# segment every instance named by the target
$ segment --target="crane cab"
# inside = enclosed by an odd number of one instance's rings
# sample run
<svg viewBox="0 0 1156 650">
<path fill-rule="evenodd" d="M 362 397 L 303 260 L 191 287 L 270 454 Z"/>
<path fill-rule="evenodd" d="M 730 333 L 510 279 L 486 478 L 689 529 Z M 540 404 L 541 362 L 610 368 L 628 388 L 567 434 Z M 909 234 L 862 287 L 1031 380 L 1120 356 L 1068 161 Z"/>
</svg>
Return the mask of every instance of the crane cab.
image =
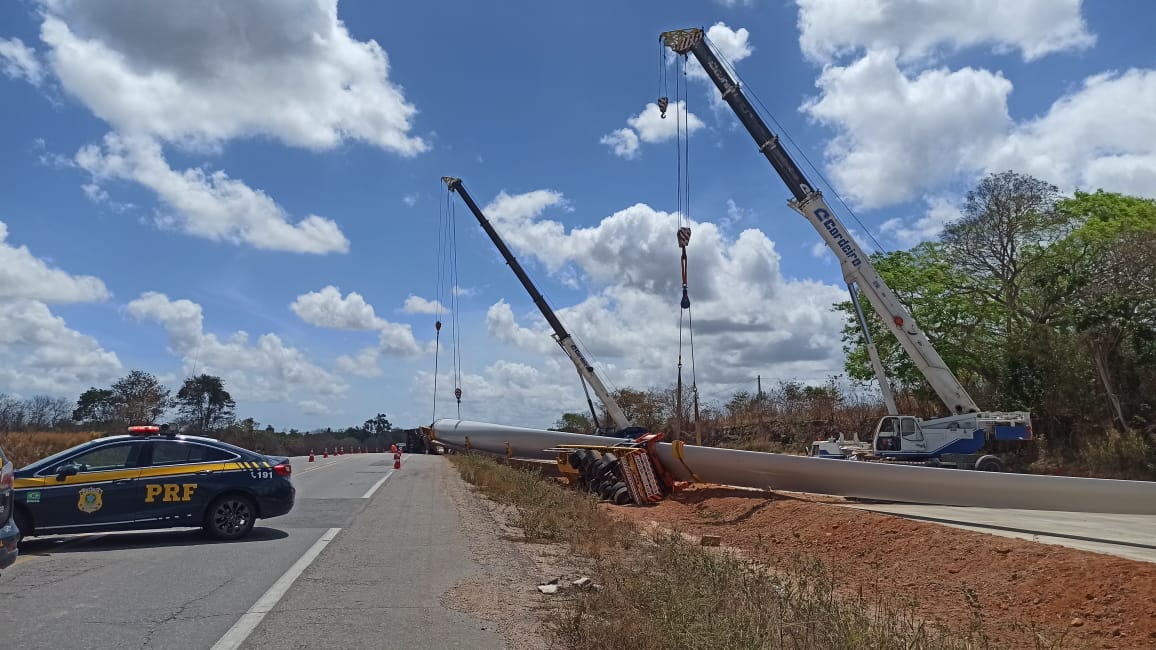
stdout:
<svg viewBox="0 0 1156 650">
<path fill-rule="evenodd" d="M 880 421 L 874 434 L 872 448 L 876 455 L 885 456 L 903 453 L 926 453 L 927 447 L 927 441 L 918 419 L 912 416 L 884 416 Z"/>
</svg>

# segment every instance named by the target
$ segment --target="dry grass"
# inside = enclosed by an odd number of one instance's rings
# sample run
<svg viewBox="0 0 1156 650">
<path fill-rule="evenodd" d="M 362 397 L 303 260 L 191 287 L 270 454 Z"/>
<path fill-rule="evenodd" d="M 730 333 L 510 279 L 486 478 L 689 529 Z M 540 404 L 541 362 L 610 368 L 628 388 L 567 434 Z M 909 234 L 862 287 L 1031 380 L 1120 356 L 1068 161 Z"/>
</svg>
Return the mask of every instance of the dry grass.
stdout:
<svg viewBox="0 0 1156 650">
<path fill-rule="evenodd" d="M 595 554 L 604 548 L 629 548 L 642 543 L 633 532 L 611 518 L 599 508 L 599 500 L 591 495 L 568 490 L 542 476 L 540 471 L 514 468 L 499 464 L 488 457 L 476 454 L 455 454 L 450 457 L 465 480 L 475 485 L 487 496 L 500 503 L 515 505 L 517 512 L 514 522 L 522 531 L 527 542 L 558 542 L 570 544 L 577 551 L 587 554 Z"/>
<path fill-rule="evenodd" d="M 591 497 L 542 478 L 539 472 L 511 468 L 478 454 L 450 456 L 464 478 L 496 501 L 516 506 L 528 540 L 562 542 L 594 561 L 597 590 L 582 591 L 566 602 L 552 629 L 563 646 L 577 650 L 668 650 L 786 648 L 800 650 L 877 648 L 882 649 L 972 649 L 993 647 L 983 632 L 982 620 L 975 616 L 955 630 L 928 627 L 908 613 L 915 610 L 909 603 L 886 602 L 871 593 L 849 598 L 838 591 L 838 579 L 818 560 L 804 558 L 773 572 L 762 565 L 724 550 L 699 547 L 677 534 L 659 532 L 648 539 L 630 524 L 610 518 Z"/>
<path fill-rule="evenodd" d="M 1028 469 L 1034 473 L 1134 480 L 1156 481 L 1156 442 L 1141 432 L 1129 430 L 1122 432 L 1113 431 L 1084 438 L 1073 448 L 1055 448 L 1045 436 L 1038 436 L 1036 440 L 1037 457 Z"/>
<path fill-rule="evenodd" d="M 20 467 L 68 448 L 102 436 L 97 432 L 11 432 L 9 433 L 0 433 L 0 447 L 11 460 L 16 468 Z"/>
</svg>

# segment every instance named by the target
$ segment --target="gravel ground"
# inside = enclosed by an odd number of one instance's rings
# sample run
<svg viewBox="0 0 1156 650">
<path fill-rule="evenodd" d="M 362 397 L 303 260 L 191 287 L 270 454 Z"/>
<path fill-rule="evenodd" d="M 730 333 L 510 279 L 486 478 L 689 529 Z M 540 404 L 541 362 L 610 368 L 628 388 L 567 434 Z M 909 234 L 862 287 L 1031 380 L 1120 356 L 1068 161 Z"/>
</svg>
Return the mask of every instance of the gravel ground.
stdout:
<svg viewBox="0 0 1156 650">
<path fill-rule="evenodd" d="M 603 506 L 612 514 L 647 528 L 657 526 L 689 534 L 718 536 L 724 546 L 740 549 L 753 559 L 772 565 L 787 563 L 798 553 L 822 558 L 838 574 L 847 593 L 863 592 L 915 598 L 920 602 L 916 612 L 923 619 L 958 626 L 975 613 L 981 614 L 995 642 L 1013 647 L 1034 647 L 1032 624 L 1052 638 L 1064 638 L 1063 648 L 1091 647 L 1136 650 L 1156 648 L 1156 564 L 964 530 L 880 514 L 852 510 L 830 503 L 831 497 L 797 497 L 700 484 L 650 507 Z"/>
<path fill-rule="evenodd" d="M 554 647 L 544 626 L 566 596 L 562 594 L 547 596 L 537 591 L 537 586 L 557 578 L 562 586 L 582 576 L 579 561 L 569 556 L 564 545 L 528 543 L 522 540 L 522 532 L 511 524 L 513 507 L 496 503 L 482 495 L 460 477 L 447 459 L 442 467 L 446 489 L 457 507 L 462 532 L 469 541 L 472 560 L 481 567 L 481 571 L 456 585 L 441 598 L 442 606 L 496 623 L 510 650 L 546 650 Z"/>
</svg>

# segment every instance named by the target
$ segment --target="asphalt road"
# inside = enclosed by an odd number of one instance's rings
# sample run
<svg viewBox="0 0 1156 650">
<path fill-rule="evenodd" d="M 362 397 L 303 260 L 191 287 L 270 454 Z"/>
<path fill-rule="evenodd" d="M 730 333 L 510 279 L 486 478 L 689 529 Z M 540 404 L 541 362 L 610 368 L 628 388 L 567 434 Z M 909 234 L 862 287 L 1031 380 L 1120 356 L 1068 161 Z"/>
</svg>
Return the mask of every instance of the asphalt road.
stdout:
<svg viewBox="0 0 1156 650">
<path fill-rule="evenodd" d="M 293 512 L 281 517 L 258 521 L 251 537 L 236 542 L 216 542 L 197 529 L 31 538 L 17 563 L 0 575 L 0 646 L 31 649 L 159 648 L 190 649 L 254 647 L 253 638 L 276 639 L 280 647 L 426 647 L 419 643 L 388 643 L 351 624 L 366 622 L 370 604 L 392 603 L 395 609 L 411 602 L 424 618 L 419 626 L 425 634 L 460 636 L 464 647 L 501 647 L 483 631 L 484 623 L 438 608 L 436 596 L 472 570 L 466 544 L 453 544 L 458 527 L 453 504 L 435 488 L 439 457 L 406 456 L 396 473 L 389 454 L 355 454 L 307 462 L 307 458 L 292 458 L 297 499 Z M 432 547 L 440 557 L 409 569 L 405 580 L 384 591 L 374 589 L 384 576 L 397 577 L 396 567 L 380 565 L 381 558 L 423 557 L 423 550 Z M 312 625 L 298 628 L 290 638 L 279 639 L 276 633 L 318 610 L 327 612 L 318 622 L 346 630 L 345 636 L 333 637 Z M 322 567 L 335 579 L 300 582 L 298 578 Z M 279 605 L 300 602 L 300 610 L 283 620 Z"/>
<path fill-rule="evenodd" d="M 1156 562 L 1156 515 L 1121 515 L 1071 512 L 956 507 L 908 504 L 847 504 L 852 507 L 998 535 L 1063 546 L 1148 562 Z"/>
</svg>

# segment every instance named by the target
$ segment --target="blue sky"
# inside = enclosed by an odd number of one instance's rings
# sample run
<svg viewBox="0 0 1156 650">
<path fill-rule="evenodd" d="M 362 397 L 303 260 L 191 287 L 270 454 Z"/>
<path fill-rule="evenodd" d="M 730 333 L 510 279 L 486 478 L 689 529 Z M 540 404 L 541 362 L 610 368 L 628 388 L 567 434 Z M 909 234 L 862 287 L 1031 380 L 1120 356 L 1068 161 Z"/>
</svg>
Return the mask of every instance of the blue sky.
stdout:
<svg viewBox="0 0 1156 650">
<path fill-rule="evenodd" d="M 445 175 L 459 176 L 615 387 L 672 385 L 678 351 L 675 141 L 669 123 L 644 114 L 658 94 L 659 31 L 701 25 L 783 127 L 851 205 L 863 225 L 839 211 L 860 234 L 865 226 L 890 250 L 934 237 L 972 183 L 986 171 L 1015 168 L 1061 186 L 1156 195 L 1156 50 L 1147 31 L 1156 9 L 1141 0 L 1101 3 L 1055 0 L 929 3 L 912 0 L 528 3 L 225 2 L 191 5 L 113 1 L 25 0 L 0 4 L 0 263 L 0 393 L 74 395 L 140 367 L 175 387 L 192 371 L 221 374 L 239 402 L 239 412 L 282 428 L 347 425 L 384 411 L 399 425 L 427 424 L 433 412 L 433 318 L 415 304 L 438 297 L 437 244 Z M 838 318 L 829 306 L 845 296 L 837 264 L 805 221 L 785 206 L 789 193 L 705 80 L 687 79 L 688 110 L 703 125 L 690 136 L 691 299 L 695 300 L 697 381 L 706 399 L 724 399 L 756 378 L 820 381 L 843 367 Z M 541 427 L 584 405 L 580 386 L 527 296 L 457 198 L 463 418 Z M 438 416 L 454 416 L 452 356 L 442 351 Z M 678 68 L 667 55 L 671 97 Z"/>
</svg>

